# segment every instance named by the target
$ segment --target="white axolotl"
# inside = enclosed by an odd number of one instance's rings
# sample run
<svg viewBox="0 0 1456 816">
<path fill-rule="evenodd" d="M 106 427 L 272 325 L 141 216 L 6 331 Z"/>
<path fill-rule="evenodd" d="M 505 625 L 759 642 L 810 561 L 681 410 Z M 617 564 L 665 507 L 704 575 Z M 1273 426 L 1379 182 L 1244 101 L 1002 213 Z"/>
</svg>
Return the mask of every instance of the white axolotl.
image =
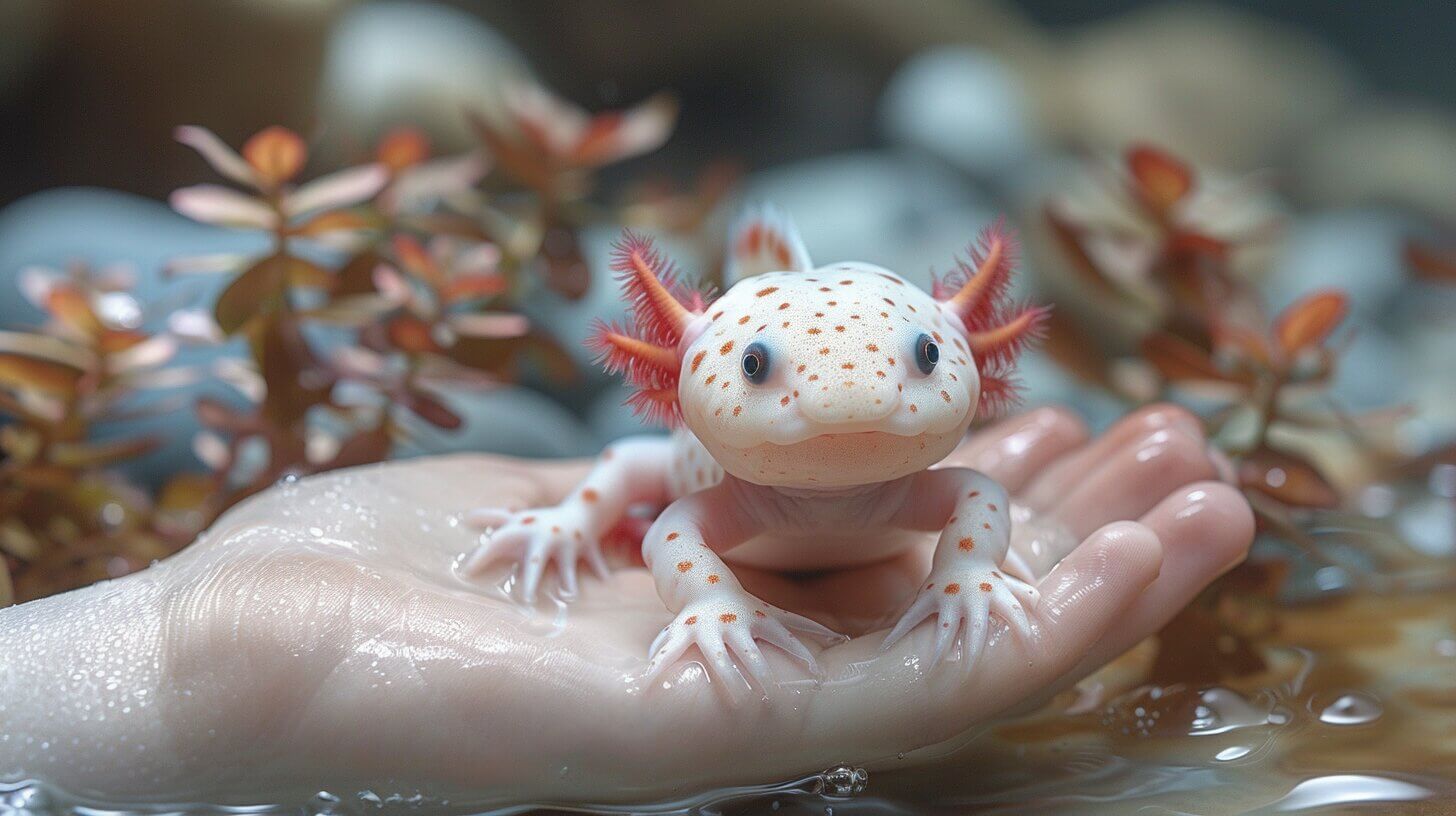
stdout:
<svg viewBox="0 0 1456 816">
<path fill-rule="evenodd" d="M 773 644 L 817 671 L 813 654 L 795 634 L 838 640 L 828 628 L 751 596 L 734 576 L 730 563 L 781 571 L 816 571 L 875 563 L 901 554 L 928 530 L 941 533 L 929 577 L 885 641 L 886 648 L 928 618 L 939 627 L 930 664 L 938 663 L 964 627 L 964 654 L 969 665 L 986 643 L 992 613 L 1020 637 L 1032 634 L 1025 604 L 1035 603 L 1035 589 L 1003 570 L 1011 534 L 1007 491 L 986 475 L 960 467 L 932 468 L 960 444 L 978 410 L 994 410 L 1014 396 L 1010 376 L 1017 354 L 1042 325 L 1045 309 L 1010 305 L 1005 294 L 1017 253 L 1012 236 L 998 225 L 985 230 L 964 261 L 928 294 L 889 270 L 861 262 L 814 267 L 788 220 L 767 208 L 742 218 L 729 241 L 729 279 L 739 281 L 711 303 L 685 288 L 650 241 L 626 232 L 613 260 L 632 313 L 629 327 L 600 324 L 594 342 L 608 371 L 622 372 L 638 390 L 628 401 L 648 416 L 679 427 L 670 437 L 630 437 L 608 447 L 583 483 L 557 506 L 524 510 L 480 509 L 469 514 L 473 523 L 490 529 L 464 567 L 472 575 L 503 559 L 519 564 L 515 591 L 533 602 L 547 565 L 554 563 L 565 596 L 575 595 L 579 560 L 606 574 L 600 541 L 638 505 L 668 505 L 644 535 L 641 552 L 662 599 L 676 617 L 649 648 L 648 682 L 695 644 L 715 674 L 727 681 L 737 658 L 744 672 L 766 687 L 769 670 L 757 641 Z"/>
</svg>

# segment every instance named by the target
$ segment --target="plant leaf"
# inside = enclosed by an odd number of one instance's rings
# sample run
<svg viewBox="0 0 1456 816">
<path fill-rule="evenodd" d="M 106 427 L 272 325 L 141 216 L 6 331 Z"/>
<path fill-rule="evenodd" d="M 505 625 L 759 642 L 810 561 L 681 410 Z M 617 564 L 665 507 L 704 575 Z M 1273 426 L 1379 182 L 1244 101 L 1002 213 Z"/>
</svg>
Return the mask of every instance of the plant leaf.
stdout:
<svg viewBox="0 0 1456 816">
<path fill-rule="evenodd" d="M 1312 463 L 1299 456 L 1265 447 L 1239 462 L 1238 473 L 1241 485 L 1247 490 L 1254 490 L 1288 506 L 1331 508 L 1340 504 L 1340 494 Z"/>
<path fill-rule="evenodd" d="M 258 187 L 259 180 L 251 165 L 235 151 L 208 129 L 195 126 L 180 126 L 174 130 L 174 138 L 179 142 L 196 150 L 212 168 L 225 178 L 248 187 Z"/>
<path fill-rule="evenodd" d="M 1236 380 L 1219 369 L 1208 352 L 1193 343 L 1168 333 L 1156 332 L 1145 336 L 1140 344 L 1141 355 L 1149 362 L 1167 379 L 1174 382 L 1196 381 L 1232 382 Z"/>
<path fill-rule="evenodd" d="M 50 458 L 53 463 L 66 467 L 79 468 L 101 467 L 139 457 L 156 449 L 161 441 L 151 437 L 121 439 L 104 442 L 87 442 L 55 443 L 50 448 Z"/>
<path fill-rule="evenodd" d="M 272 229 L 276 224 L 276 215 L 262 200 L 229 188 L 211 184 L 201 184 L 175 190 L 168 198 L 172 208 L 181 214 L 200 222 L 221 226 L 241 228 Z"/>
<path fill-rule="evenodd" d="M 280 126 L 271 126 L 252 136 L 243 146 L 242 155 L 266 185 L 273 186 L 289 181 L 297 175 L 306 162 L 308 151 L 303 139 L 296 132 Z"/>
<path fill-rule="evenodd" d="M 21 390 L 32 389 L 60 396 L 73 396 L 83 372 L 62 363 L 9 353 L 0 352 L 0 386 L 7 386 Z"/>
<path fill-rule="evenodd" d="M 275 311 L 282 305 L 285 296 L 290 264 L 286 256 L 272 255 L 261 260 L 239 275 L 220 295 L 214 307 L 214 316 L 219 328 L 227 335 L 235 334 L 255 317 Z"/>
<path fill-rule="evenodd" d="M 1286 308 L 1276 319 L 1274 327 L 1274 337 L 1286 355 L 1293 355 L 1305 349 L 1320 345 L 1343 320 L 1348 310 L 1348 298 L 1342 291 L 1327 288 L 1307 296 Z"/>
<path fill-rule="evenodd" d="M 1146 145 L 1136 145 L 1127 152 L 1126 161 L 1138 197 L 1150 208 L 1158 213 L 1165 213 L 1180 201 L 1193 189 L 1195 178 L 1192 169 L 1180 160 L 1157 148 Z"/>
<path fill-rule="evenodd" d="M 290 217 L 321 210 L 332 210 L 362 203 L 377 194 L 389 180 L 389 174 L 385 167 L 379 164 L 368 164 L 339 171 L 320 177 L 302 185 L 285 199 L 285 210 Z"/>
<path fill-rule="evenodd" d="M 414 390 L 405 395 L 406 406 L 415 414 L 428 423 L 437 427 L 448 430 L 457 430 L 463 425 L 463 421 L 456 413 L 435 397 L 418 390 Z"/>
</svg>

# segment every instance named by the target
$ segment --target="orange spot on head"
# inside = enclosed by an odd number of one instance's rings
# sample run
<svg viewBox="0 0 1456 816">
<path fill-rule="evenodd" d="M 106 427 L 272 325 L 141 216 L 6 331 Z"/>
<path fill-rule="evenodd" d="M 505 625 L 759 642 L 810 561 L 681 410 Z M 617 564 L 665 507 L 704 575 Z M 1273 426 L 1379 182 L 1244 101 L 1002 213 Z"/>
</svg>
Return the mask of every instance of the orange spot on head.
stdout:
<svg viewBox="0 0 1456 816">
<path fill-rule="evenodd" d="M 876 373 L 877 377 L 882 378 L 886 378 L 886 373 L 882 370 L 877 370 Z"/>
<path fill-rule="evenodd" d="M 952 400 L 950 395 L 946 390 L 940 391 L 940 395 L 945 402 L 950 403 Z"/>
<path fill-rule="evenodd" d="M 736 405 L 733 409 L 732 414 L 734 417 L 738 417 L 741 413 L 742 409 L 742 405 Z"/>
<path fill-rule="evenodd" d="M 716 574 L 709 574 L 706 579 L 709 584 L 717 584 L 721 580 L 719 575 L 715 573 Z"/>
<path fill-rule="evenodd" d="M 526 516 L 521 519 L 520 523 L 523 525 L 528 525 L 534 523 L 536 519 L 534 516 Z"/>
<path fill-rule="evenodd" d="M 693 568 L 693 563 L 690 561 L 681 561 L 676 566 L 679 572 L 685 573 Z"/>
<path fill-rule="evenodd" d="M 698 369 L 706 354 L 706 350 L 703 350 L 694 355 L 691 361 L 691 372 L 695 373 Z"/>
<path fill-rule="evenodd" d="M 720 347 L 720 355 L 726 355 L 731 352 L 734 346 L 734 341 L 729 340 Z"/>
<path fill-rule="evenodd" d="M 909 406 L 910 413 L 918 413 L 918 406 L 912 402 Z"/>
<path fill-rule="evenodd" d="M 833 328 L 835 328 L 836 332 L 844 332 L 847 328 L 843 325 L 837 325 Z"/>
<path fill-rule="evenodd" d="M 879 352 L 879 347 L 874 343 L 866 345 L 866 350 L 872 352 Z"/>
<path fill-rule="evenodd" d="M 827 287 L 819 287 L 818 291 L 823 292 L 827 292 L 831 291 L 831 289 Z"/>
<path fill-rule="evenodd" d="M 981 582 L 979 588 L 984 592 L 992 592 L 992 584 L 985 582 Z"/>
<path fill-rule="evenodd" d="M 790 397 L 786 395 L 781 398 L 780 402 L 781 406 L 788 406 L 790 402 Z"/>
<path fill-rule="evenodd" d="M 993 528 L 992 527 L 989 523 L 983 523 L 983 529 L 989 530 Z"/>
<path fill-rule="evenodd" d="M 974 549 L 974 542 L 972 537 L 967 536 L 960 539 L 958 543 L 959 549 L 963 551 L 969 552 Z"/>
<path fill-rule="evenodd" d="M 671 532 L 666 536 L 666 540 L 671 541 L 675 540 L 680 537 L 680 532 Z"/>
<path fill-rule="evenodd" d="M 993 503 L 988 503 L 988 507 L 992 512 L 996 512 L 997 510 L 997 506 Z"/>
<path fill-rule="evenodd" d="M 756 297 L 763 297 L 778 291 L 778 287 L 774 286 L 770 286 L 755 292 Z"/>
<path fill-rule="evenodd" d="M 745 314 L 738 320 L 738 324 L 741 325 L 745 324 L 751 319 L 750 315 Z"/>
<path fill-rule="evenodd" d="M 790 302 L 782 302 L 777 308 L 780 310 L 784 310 L 790 307 Z"/>
<path fill-rule="evenodd" d="M 803 373 L 806 367 L 806 364 L 799 364 L 796 369 L 796 373 Z"/>
<path fill-rule="evenodd" d="M 719 617 L 720 621 L 724 623 L 732 623 L 737 621 L 737 616 L 733 613 L 722 613 Z"/>
<path fill-rule="evenodd" d="M 850 370 L 854 369 L 854 363 L 850 362 L 846 362 L 841 365 L 841 369 Z"/>
<path fill-rule="evenodd" d="M 944 343 L 943 337 L 937 331 L 933 331 L 932 335 L 935 341 L 940 344 Z"/>
<path fill-rule="evenodd" d="M 711 315 L 711 320 L 715 321 L 721 317 L 724 312 L 720 310 Z"/>
<path fill-rule="evenodd" d="M 853 281 L 851 280 L 844 280 L 839 282 L 839 285 L 852 285 Z"/>
<path fill-rule="evenodd" d="M 685 625 L 695 625 L 698 619 L 696 615 L 690 616 L 683 621 Z"/>
<path fill-rule="evenodd" d="M 599 494 L 595 489 L 587 488 L 581 491 L 582 500 L 589 503 L 596 502 L 599 498 Z"/>
<path fill-rule="evenodd" d="M 806 333 L 810 335 L 816 335 L 821 333 L 821 329 L 814 327 L 810 327 Z"/>
<path fill-rule="evenodd" d="M 819 379 L 819 374 L 812 374 L 808 378 L 807 377 L 808 381 L 815 381 Z"/>
<path fill-rule="evenodd" d="M 716 379 L 716 373 L 708 375 L 707 379 L 706 377 L 703 384 L 707 385 L 712 384 Z"/>
<path fill-rule="evenodd" d="M 826 355 L 830 353 L 830 349 L 828 347 L 824 347 L 819 350 L 819 355 Z"/>
<path fill-rule="evenodd" d="M 976 490 L 973 490 L 968 493 L 967 498 L 975 498 L 980 495 L 980 491 Z"/>
<path fill-rule="evenodd" d="M 960 593 L 960 584 L 952 582 L 946 585 L 944 589 L 944 594 L 953 595 Z"/>
</svg>

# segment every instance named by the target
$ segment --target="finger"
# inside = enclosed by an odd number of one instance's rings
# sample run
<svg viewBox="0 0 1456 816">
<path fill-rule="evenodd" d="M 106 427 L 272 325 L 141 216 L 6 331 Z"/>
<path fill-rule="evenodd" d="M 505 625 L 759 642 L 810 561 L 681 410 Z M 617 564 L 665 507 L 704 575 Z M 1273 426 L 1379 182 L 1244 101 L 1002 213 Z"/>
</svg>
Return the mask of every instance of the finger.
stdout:
<svg viewBox="0 0 1456 816">
<path fill-rule="evenodd" d="M 906 611 L 881 643 L 879 648 L 882 652 L 887 651 L 897 643 L 929 616 L 932 611 L 930 598 L 925 595 L 919 595 L 913 603 L 910 609 Z"/>
<path fill-rule="evenodd" d="M 588 564 L 597 577 L 604 581 L 608 580 L 610 576 L 610 571 L 607 563 L 602 553 L 599 545 L 595 546 L 586 546 L 585 558 Z"/>
<path fill-rule="evenodd" d="M 938 622 L 934 644 L 929 662 L 929 667 L 934 667 L 940 664 L 961 629 L 961 618 L 959 608 L 954 608 L 954 612 L 950 609 L 942 609 Z"/>
<path fill-rule="evenodd" d="M 462 567 L 463 572 L 472 577 L 476 577 L 485 572 L 491 564 L 517 551 L 521 540 L 519 536 L 508 534 L 496 534 L 485 539 L 476 549 L 466 561 Z"/>
<path fill-rule="evenodd" d="M 993 582 L 992 595 L 992 605 L 999 617 L 1005 622 L 1012 633 L 1022 643 L 1029 643 L 1033 634 L 1029 617 L 1024 607 L 1005 585 Z"/>
<path fill-rule="evenodd" d="M 501 526 L 507 522 L 511 516 L 511 512 L 503 508 L 489 507 L 483 507 L 468 511 L 465 516 L 466 523 L 475 528 L 482 529 Z"/>
<path fill-rule="evenodd" d="M 1142 524 L 1163 542 L 1164 560 L 1161 574 L 1125 613 L 1117 629 L 1090 651 L 1073 675 L 1079 678 L 1129 649 L 1145 637 L 1159 630 L 1213 580 L 1243 560 L 1253 539 L 1254 520 L 1246 500 L 1236 489 L 1221 483 L 1208 482 L 1188 486 L 1173 493 L 1142 518 Z"/>
<path fill-rule="evenodd" d="M 1043 510 L 1053 505 L 1084 480 L 1087 474 L 1095 469 L 1115 452 L 1154 431 L 1171 428 L 1183 428 L 1187 433 L 1202 435 L 1202 424 L 1195 416 L 1181 407 L 1165 404 L 1156 404 L 1136 411 L 1120 420 L 1095 440 L 1051 463 L 1040 473 L 1032 478 L 1018 501 L 1036 510 Z"/>
<path fill-rule="evenodd" d="M 1131 521 L 1100 530 L 1060 564 L 1040 586 L 1043 598 L 1034 613 L 1039 629 L 1035 647 L 1012 646 L 1007 638 L 985 646 L 972 671 L 927 673 L 913 655 L 929 652 L 931 637 L 902 639 L 886 654 L 877 657 L 875 638 L 859 638 L 829 649 L 820 657 L 827 675 L 855 679 L 836 686 L 796 711 L 795 733 L 813 735 L 813 744 L 831 753 L 874 754 L 903 750 L 902 746 L 935 744 L 958 737 L 973 725 L 1000 714 L 1067 673 L 1119 619 L 1121 614 L 1156 576 L 1162 552 L 1154 533 Z"/>
<path fill-rule="evenodd" d="M 1217 478 L 1216 468 L 1207 453 L 1207 446 L 1202 437 L 1193 435 L 1180 428 L 1164 428 L 1152 431 L 1134 443 L 1113 452 L 1105 462 L 1071 490 L 1062 501 L 1052 505 L 1051 515 L 1069 528 L 1077 540 L 1111 521 L 1139 518 L 1173 489 L 1199 481 Z"/>
<path fill-rule="evenodd" d="M 569 547 L 563 546 L 556 554 L 556 563 L 563 594 L 568 597 L 575 597 L 578 593 L 578 554 Z"/>
<path fill-rule="evenodd" d="M 969 670 L 975 667 L 983 652 L 988 638 L 990 624 L 988 604 L 978 603 L 971 611 L 968 617 L 968 623 L 964 640 L 963 657 L 965 669 Z"/>
<path fill-rule="evenodd" d="M 788 628 L 831 643 L 847 640 L 845 636 L 830 629 L 807 617 L 780 609 L 776 609 L 774 614 L 777 619 Z"/>
<path fill-rule="evenodd" d="M 690 638 L 676 627 L 670 627 L 662 633 L 668 636 L 666 640 L 657 651 L 653 652 L 648 664 L 648 668 L 642 677 L 642 683 L 645 688 L 652 685 L 668 667 L 676 663 L 685 653 L 691 642 Z"/>
<path fill-rule="evenodd" d="M 536 599 L 541 580 L 549 557 L 542 546 L 537 545 L 532 547 L 522 567 L 521 596 L 526 603 L 533 603 Z"/>
<path fill-rule="evenodd" d="M 713 684 L 719 687 L 730 703 L 736 705 L 745 697 L 746 680 L 728 653 L 728 648 L 722 633 L 704 627 L 699 633 L 697 640 L 698 648 L 709 665 Z"/>
<path fill-rule="evenodd" d="M 1040 408 L 1021 415 L 1002 420 L 986 428 L 975 431 L 942 465 L 969 467 L 983 472 L 1000 482 L 1013 496 L 1035 474 L 1057 459 L 1085 442 L 1088 433 L 1084 423 L 1075 414 L 1060 408 Z"/>
<path fill-rule="evenodd" d="M 811 651 L 778 621 L 771 619 L 764 623 L 757 635 L 762 640 L 780 649 L 804 663 L 811 673 L 818 674 L 818 665 Z"/>
<path fill-rule="evenodd" d="M 751 635 L 741 631 L 735 630 L 729 634 L 729 644 L 738 658 L 743 670 L 762 690 L 767 691 L 773 683 L 773 675 L 767 661 Z"/>
</svg>

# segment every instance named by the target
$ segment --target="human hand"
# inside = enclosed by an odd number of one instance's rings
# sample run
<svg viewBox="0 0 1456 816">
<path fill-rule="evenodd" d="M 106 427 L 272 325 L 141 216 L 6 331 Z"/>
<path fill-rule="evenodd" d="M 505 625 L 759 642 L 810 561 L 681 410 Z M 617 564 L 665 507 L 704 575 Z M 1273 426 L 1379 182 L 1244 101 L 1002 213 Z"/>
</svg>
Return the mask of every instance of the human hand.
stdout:
<svg viewBox="0 0 1456 816">
<path fill-rule="evenodd" d="M 738 577 L 757 597 L 857 637 L 815 655 L 824 679 L 773 683 L 763 699 L 732 706 L 692 661 L 643 684 L 648 644 L 670 618 L 644 570 L 618 569 L 605 581 L 585 576 L 569 609 L 549 588 L 533 608 L 515 603 L 499 586 L 464 578 L 456 567 L 475 539 L 459 512 L 476 505 L 533 506 L 557 502 L 584 474 L 585 463 L 541 463 L 482 456 L 440 457 L 343 472 L 277 488 L 231 511 L 187 551 L 133 577 L 0 612 L 0 698 L 8 702 L 4 732 L 33 738 L 0 742 L 0 773 L 23 773 L 105 793 L 218 799 L 280 797 L 381 786 L 482 802 L 650 801 L 715 786 L 786 778 L 849 759 L 873 769 L 899 755 L 953 739 L 977 725 L 1034 706 L 1154 632 L 1220 573 L 1242 560 L 1252 536 L 1252 518 L 1240 494 L 1221 483 L 1196 421 L 1178 408 L 1140 410 L 1091 443 L 1079 422 L 1062 412 L 1042 409 L 977 432 L 951 459 L 1000 480 L 1018 507 L 1012 546 L 1039 580 L 1034 637 L 1025 644 L 998 628 L 970 672 L 956 670 L 956 657 L 927 672 L 914 657 L 930 653 L 931 627 L 916 629 L 881 656 L 878 644 L 929 569 L 930 544 L 888 563 L 803 578 L 741 570 Z M 798 678 L 788 655 L 765 651 L 775 677 Z M 55 716 L 81 708 L 110 718 Z"/>
</svg>

